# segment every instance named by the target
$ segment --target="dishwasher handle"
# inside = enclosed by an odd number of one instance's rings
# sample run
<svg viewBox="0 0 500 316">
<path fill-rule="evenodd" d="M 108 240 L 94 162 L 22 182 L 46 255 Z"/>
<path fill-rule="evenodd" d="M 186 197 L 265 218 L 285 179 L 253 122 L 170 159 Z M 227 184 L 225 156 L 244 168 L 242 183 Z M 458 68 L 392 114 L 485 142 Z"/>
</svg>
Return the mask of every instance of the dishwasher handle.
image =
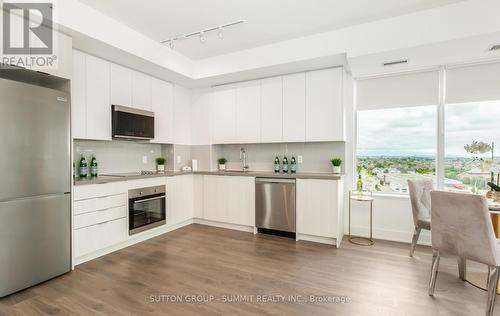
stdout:
<svg viewBox="0 0 500 316">
<path fill-rule="evenodd" d="M 277 183 L 290 184 L 294 184 L 296 183 L 296 179 L 292 178 L 256 178 L 255 182 L 258 183 Z"/>
</svg>

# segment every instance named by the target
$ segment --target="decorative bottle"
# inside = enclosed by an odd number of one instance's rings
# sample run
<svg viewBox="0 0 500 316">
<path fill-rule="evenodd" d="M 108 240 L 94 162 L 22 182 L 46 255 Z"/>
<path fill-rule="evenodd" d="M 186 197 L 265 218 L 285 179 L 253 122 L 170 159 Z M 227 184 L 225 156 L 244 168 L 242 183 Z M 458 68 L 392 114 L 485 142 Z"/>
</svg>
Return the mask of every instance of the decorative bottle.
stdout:
<svg viewBox="0 0 500 316">
<path fill-rule="evenodd" d="M 292 156 L 290 164 L 290 170 L 292 174 L 295 174 L 297 170 L 297 166 L 295 157 L 293 156 Z"/>
<path fill-rule="evenodd" d="M 363 190 L 363 183 L 362 176 L 360 175 L 358 175 L 357 186 L 357 190 L 358 192 L 362 192 Z"/>
<path fill-rule="evenodd" d="M 274 162 L 274 171 L 275 173 L 279 173 L 280 171 L 280 161 L 278 157 L 276 155 Z"/>
<path fill-rule="evenodd" d="M 289 165 L 287 157 L 285 156 L 283 159 L 282 165 L 282 169 L 283 173 L 288 173 L 289 169 Z"/>
<path fill-rule="evenodd" d="M 88 164 L 83 154 L 81 154 L 81 158 L 79 164 L 79 177 L 82 178 L 86 178 L 88 174 Z"/>
<path fill-rule="evenodd" d="M 98 166 L 97 161 L 95 157 L 96 156 L 92 156 L 91 162 L 90 165 L 90 173 L 91 177 L 97 177 L 98 175 Z"/>
</svg>

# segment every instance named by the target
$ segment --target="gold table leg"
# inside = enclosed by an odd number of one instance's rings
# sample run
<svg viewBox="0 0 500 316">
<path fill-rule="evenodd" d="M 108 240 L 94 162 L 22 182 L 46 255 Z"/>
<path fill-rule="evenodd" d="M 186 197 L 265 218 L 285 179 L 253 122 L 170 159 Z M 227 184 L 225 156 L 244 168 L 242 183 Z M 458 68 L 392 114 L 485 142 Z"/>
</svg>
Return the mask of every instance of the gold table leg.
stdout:
<svg viewBox="0 0 500 316">
<path fill-rule="evenodd" d="M 487 290 L 487 286 L 488 272 L 482 272 L 466 271 L 466 281 L 475 286 L 484 290 Z M 500 238 L 500 214 L 490 214 L 496 238 Z M 497 284 L 497 294 L 500 294 L 500 286 Z"/>
</svg>

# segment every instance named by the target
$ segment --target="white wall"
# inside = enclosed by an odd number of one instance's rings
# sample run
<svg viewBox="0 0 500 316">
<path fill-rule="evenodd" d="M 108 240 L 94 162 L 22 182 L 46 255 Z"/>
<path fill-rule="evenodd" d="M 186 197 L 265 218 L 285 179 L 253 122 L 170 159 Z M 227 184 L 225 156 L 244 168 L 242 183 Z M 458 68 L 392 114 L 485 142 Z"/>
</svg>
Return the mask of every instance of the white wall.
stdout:
<svg viewBox="0 0 500 316">
<path fill-rule="evenodd" d="M 408 197 L 380 196 L 375 196 L 373 212 L 373 237 L 377 239 L 389 240 L 410 243 L 414 229 L 410 201 Z M 369 218 L 369 207 L 367 203 L 353 202 L 352 206 L 351 225 L 351 233 L 355 235 L 361 235 L 368 236 Z M 430 232 L 423 230 L 418 243 L 423 244 L 430 245 Z M 345 231 L 348 232 L 348 213 L 345 213 Z"/>
</svg>

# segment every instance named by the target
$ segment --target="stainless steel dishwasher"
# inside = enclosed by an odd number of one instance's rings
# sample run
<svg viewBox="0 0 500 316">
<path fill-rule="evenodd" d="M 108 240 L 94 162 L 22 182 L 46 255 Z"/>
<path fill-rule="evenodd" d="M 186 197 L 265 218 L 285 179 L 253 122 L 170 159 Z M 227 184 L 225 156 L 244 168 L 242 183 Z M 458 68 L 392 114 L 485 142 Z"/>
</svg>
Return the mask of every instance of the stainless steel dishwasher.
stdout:
<svg viewBox="0 0 500 316">
<path fill-rule="evenodd" d="M 256 178 L 255 185 L 255 216 L 256 226 L 261 233 L 267 233 L 280 235 L 294 238 L 296 230 L 296 183 L 295 179 L 268 178 Z"/>
</svg>

